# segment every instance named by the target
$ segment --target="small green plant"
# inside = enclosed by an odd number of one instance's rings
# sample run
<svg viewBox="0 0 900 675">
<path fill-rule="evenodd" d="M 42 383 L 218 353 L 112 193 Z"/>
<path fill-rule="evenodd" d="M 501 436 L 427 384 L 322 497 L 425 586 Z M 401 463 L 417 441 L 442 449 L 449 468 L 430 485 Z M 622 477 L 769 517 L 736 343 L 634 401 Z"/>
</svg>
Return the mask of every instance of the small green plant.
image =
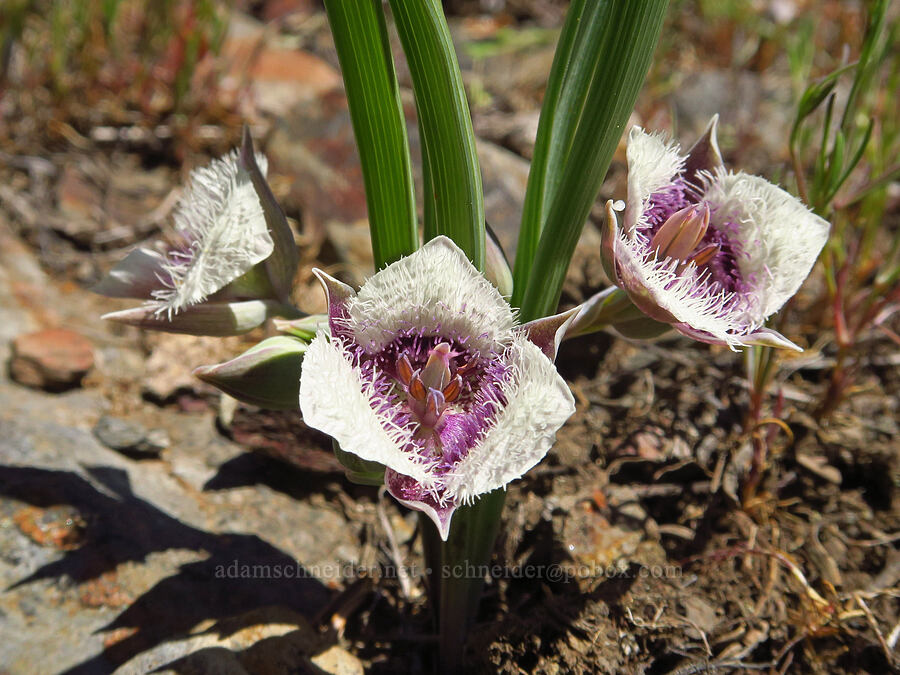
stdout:
<svg viewBox="0 0 900 675">
<path fill-rule="evenodd" d="M 826 283 L 821 322 L 832 324 L 835 361 L 816 413 L 823 424 L 852 389 L 858 367 L 856 356 L 862 340 L 872 329 L 881 331 L 900 344 L 900 338 L 888 328 L 887 320 L 900 308 L 900 235 L 883 228 L 888 183 L 900 177 L 900 130 L 892 94 L 900 84 L 900 57 L 894 48 L 900 35 L 900 21 L 888 22 L 888 0 L 870 2 L 867 28 L 857 61 L 843 64 L 807 86 L 800 97 L 788 144 L 798 191 L 813 211 L 834 223 L 822 257 Z M 747 371 L 752 390 L 746 425 L 754 445 L 753 463 L 743 492 L 748 500 L 755 494 L 765 468 L 770 433 L 758 433 L 766 396 L 778 372 L 778 352 L 757 346 L 746 353 Z M 810 52 L 799 48 L 792 50 L 792 68 L 798 76 L 806 72 Z M 844 96 L 837 95 L 840 84 L 850 84 Z"/>
</svg>

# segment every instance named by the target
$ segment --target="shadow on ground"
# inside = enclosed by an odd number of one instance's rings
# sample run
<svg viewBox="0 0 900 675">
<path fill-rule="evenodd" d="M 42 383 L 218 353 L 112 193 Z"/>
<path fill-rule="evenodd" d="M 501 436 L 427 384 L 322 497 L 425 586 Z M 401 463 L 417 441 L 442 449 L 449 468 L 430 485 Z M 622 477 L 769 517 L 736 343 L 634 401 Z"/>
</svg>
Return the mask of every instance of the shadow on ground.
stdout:
<svg viewBox="0 0 900 675">
<path fill-rule="evenodd" d="M 126 472 L 101 465 L 85 468 L 93 482 L 72 472 L 0 465 L 0 494 L 39 507 L 67 505 L 77 509 L 86 524 L 81 545 L 15 584 L 14 588 L 40 580 L 67 577 L 78 583 L 93 580 L 127 562 L 143 562 L 149 555 L 175 549 L 194 551 L 206 555 L 205 559 L 179 566 L 176 573 L 161 579 L 101 630 L 125 629 L 126 638 L 109 643 L 102 653 L 66 671 L 70 675 L 110 671 L 144 651 L 168 641 L 187 637 L 198 624 L 214 621 L 208 630 L 224 638 L 259 621 L 253 611 L 275 606 L 311 619 L 327 604 L 333 593 L 307 573 L 291 556 L 254 535 L 211 533 L 186 525 L 133 494 Z M 293 571 L 277 579 L 263 571 L 277 568 Z"/>
</svg>

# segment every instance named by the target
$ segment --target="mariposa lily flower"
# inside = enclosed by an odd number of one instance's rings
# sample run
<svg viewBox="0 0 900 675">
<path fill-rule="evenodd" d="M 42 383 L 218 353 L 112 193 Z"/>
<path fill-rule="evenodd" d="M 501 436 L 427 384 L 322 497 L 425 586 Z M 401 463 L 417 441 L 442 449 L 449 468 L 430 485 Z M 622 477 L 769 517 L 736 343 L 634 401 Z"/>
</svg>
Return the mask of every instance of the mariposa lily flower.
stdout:
<svg viewBox="0 0 900 675">
<path fill-rule="evenodd" d="M 316 270 L 328 296 L 330 334 L 320 330 L 304 355 L 299 398 L 305 423 L 332 436 L 344 451 L 385 466 L 385 486 L 399 502 L 428 514 L 446 541 L 454 509 L 519 477 L 543 458 L 554 441 L 557 430 L 574 411 L 573 397 L 551 361 L 572 312 L 518 327 L 509 305 L 448 237 L 436 237 L 410 256 L 395 262 L 370 278 L 356 294 L 350 287 Z"/>
<path fill-rule="evenodd" d="M 114 297 L 131 297 L 146 300 L 142 307 L 107 314 L 104 318 L 148 328 L 201 334 L 224 335 L 246 332 L 266 319 L 274 308 L 285 308 L 297 262 L 297 255 L 290 229 L 264 178 L 267 166 L 265 156 L 254 153 L 249 133 L 245 130 L 243 147 L 204 167 L 194 170 L 174 216 L 178 243 L 169 247 L 142 247 L 133 251 L 93 288 L 95 292 Z"/>
<path fill-rule="evenodd" d="M 716 138 L 717 118 L 713 118 L 703 138 L 686 154 L 660 134 L 650 134 L 637 127 L 631 130 L 627 150 L 628 176 L 624 222 L 621 228 L 611 201 L 607 206 L 607 224 L 603 235 L 604 259 L 609 275 L 650 318 L 669 324 L 684 335 L 704 342 L 726 344 L 732 348 L 756 344 L 800 349 L 780 334 L 763 326 L 765 321 L 796 292 L 809 273 L 827 239 L 830 224 L 809 211 L 799 200 L 762 178 L 724 169 Z"/>
</svg>

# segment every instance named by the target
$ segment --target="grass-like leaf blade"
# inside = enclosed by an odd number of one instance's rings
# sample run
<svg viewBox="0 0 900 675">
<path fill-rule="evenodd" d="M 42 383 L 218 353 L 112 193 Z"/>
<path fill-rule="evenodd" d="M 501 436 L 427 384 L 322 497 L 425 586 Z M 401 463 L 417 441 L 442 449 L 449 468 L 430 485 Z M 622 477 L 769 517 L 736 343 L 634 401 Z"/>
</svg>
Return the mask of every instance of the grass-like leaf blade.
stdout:
<svg viewBox="0 0 900 675">
<path fill-rule="evenodd" d="M 586 0 L 574 0 L 570 6 L 557 45 L 543 101 L 524 201 L 523 212 L 514 266 L 514 291 L 512 302 L 515 307 L 520 303 L 531 269 L 543 225 L 543 218 L 545 214 L 547 170 L 553 143 L 570 145 L 571 139 L 563 139 L 552 133 L 558 102 L 571 61 L 578 31 L 585 9 Z"/>
<path fill-rule="evenodd" d="M 390 5 L 411 73 L 418 114 L 425 179 L 424 235 L 426 240 L 442 234 L 454 240 L 480 271 L 484 268 L 485 248 L 484 211 L 480 168 L 476 152 L 474 133 L 460 71 L 447 23 L 439 0 L 391 0 Z"/>
<path fill-rule="evenodd" d="M 375 265 L 380 268 L 418 249 L 418 238 L 410 156 L 405 124 L 383 10 L 378 0 L 324 0 L 325 7 L 339 58 L 363 172 Z"/>
<path fill-rule="evenodd" d="M 521 321 L 527 321 L 548 315 L 556 309 L 566 271 L 577 242 L 646 75 L 662 26 L 668 0 L 596 0 L 595 10 L 587 19 L 601 24 L 597 40 L 591 45 L 596 52 L 598 65 L 590 81 L 583 111 L 564 166 L 549 166 L 547 170 L 562 174 L 551 203 L 521 305 Z"/>
</svg>

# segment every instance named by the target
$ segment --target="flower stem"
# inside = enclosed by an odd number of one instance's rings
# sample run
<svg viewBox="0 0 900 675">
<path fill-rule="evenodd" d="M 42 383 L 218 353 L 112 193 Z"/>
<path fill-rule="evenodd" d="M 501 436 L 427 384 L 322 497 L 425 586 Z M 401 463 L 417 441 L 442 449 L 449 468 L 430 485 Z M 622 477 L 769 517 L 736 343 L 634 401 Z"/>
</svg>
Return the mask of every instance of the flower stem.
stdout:
<svg viewBox="0 0 900 675">
<path fill-rule="evenodd" d="M 500 519 L 505 499 L 505 490 L 498 489 L 482 497 L 470 506 L 462 507 L 455 513 L 447 542 L 441 542 L 433 525 L 426 517 L 422 519 L 424 548 L 429 572 L 430 590 L 439 632 L 438 673 L 462 672 L 468 630 L 476 615 L 487 571 L 500 523 Z"/>
</svg>

